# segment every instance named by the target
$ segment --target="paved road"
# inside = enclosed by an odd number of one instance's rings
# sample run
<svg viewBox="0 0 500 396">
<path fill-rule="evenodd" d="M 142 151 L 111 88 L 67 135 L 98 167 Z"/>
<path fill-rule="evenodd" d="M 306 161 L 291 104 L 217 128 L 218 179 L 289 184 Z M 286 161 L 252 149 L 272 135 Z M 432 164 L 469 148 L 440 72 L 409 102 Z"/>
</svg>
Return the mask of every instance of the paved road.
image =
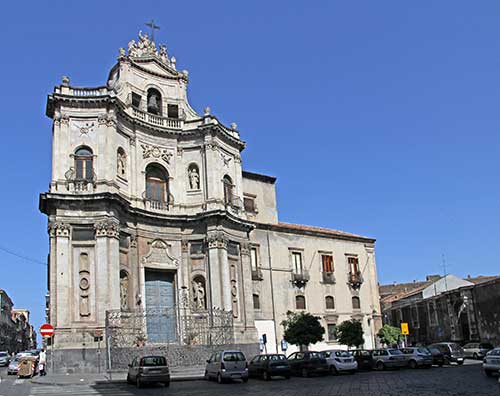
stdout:
<svg viewBox="0 0 500 396">
<path fill-rule="evenodd" d="M 332 376 L 310 378 L 274 379 L 270 382 L 254 379 L 250 380 L 247 384 L 235 383 L 219 385 L 213 382 L 200 381 L 180 382 L 172 383 L 170 387 L 154 386 L 139 390 L 123 383 L 106 383 L 94 385 L 71 385 L 59 386 L 31 384 L 29 380 L 17 380 L 14 376 L 7 377 L 4 370 L 0 368 L 0 396 L 76 396 L 91 395 L 114 396 L 149 395 L 182 395 L 197 396 L 216 395 L 241 396 L 245 395 L 300 396 L 346 395 L 351 396 L 377 395 L 392 396 L 461 396 L 472 395 L 477 396 L 500 395 L 500 385 L 495 378 L 486 378 L 482 372 L 480 364 L 427 369 L 374 372 L 364 372 L 353 375 Z"/>
</svg>

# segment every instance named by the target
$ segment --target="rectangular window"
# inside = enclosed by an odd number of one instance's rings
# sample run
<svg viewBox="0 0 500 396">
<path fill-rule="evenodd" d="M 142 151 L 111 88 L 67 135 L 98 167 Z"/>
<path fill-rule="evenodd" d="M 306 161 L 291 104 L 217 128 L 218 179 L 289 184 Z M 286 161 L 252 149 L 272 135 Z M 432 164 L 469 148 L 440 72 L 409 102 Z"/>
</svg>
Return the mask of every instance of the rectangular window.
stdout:
<svg viewBox="0 0 500 396">
<path fill-rule="evenodd" d="M 349 256 L 351 257 L 348 257 L 349 270 L 351 274 L 358 274 L 359 272 L 359 262 L 357 257 Z"/>
<path fill-rule="evenodd" d="M 127 234 L 120 233 L 119 246 L 120 248 L 124 248 L 125 249 L 129 247 L 129 239 Z"/>
<path fill-rule="evenodd" d="M 245 211 L 251 213 L 255 213 L 255 202 L 254 198 L 246 197 L 244 197 L 244 207 Z"/>
<path fill-rule="evenodd" d="M 227 246 L 227 251 L 228 255 L 237 256 L 239 255 L 239 246 L 238 244 L 233 242 L 229 242 Z"/>
<path fill-rule="evenodd" d="M 174 104 L 168 104 L 167 107 L 168 118 L 173 118 L 178 119 L 179 117 L 179 109 L 178 105 Z"/>
<path fill-rule="evenodd" d="M 252 247 L 250 250 L 251 266 L 251 270 L 253 271 L 257 271 L 258 269 L 259 264 L 258 259 L 258 251 L 256 247 Z"/>
<path fill-rule="evenodd" d="M 199 241 L 201 242 L 191 242 L 190 247 L 190 254 L 193 255 L 200 255 L 204 254 L 204 246 L 203 242 Z"/>
<path fill-rule="evenodd" d="M 302 259 L 302 253 L 300 252 L 292 252 L 292 268 L 294 273 L 297 274 L 302 274 L 303 272 Z"/>
<path fill-rule="evenodd" d="M 141 104 L 141 95 L 140 95 L 136 93 L 132 93 L 132 106 L 135 108 L 139 109 Z"/>
<path fill-rule="evenodd" d="M 334 272 L 334 269 L 333 256 L 331 255 L 322 254 L 321 256 L 322 260 L 322 268 L 323 272 L 332 273 Z"/>
<path fill-rule="evenodd" d="M 72 240 L 75 241 L 91 241 L 95 239 L 95 231 L 93 227 L 74 227 L 72 230 Z"/>
<path fill-rule="evenodd" d="M 328 339 L 329 341 L 333 341 L 337 340 L 336 324 L 327 324 L 327 329 Z"/>
</svg>

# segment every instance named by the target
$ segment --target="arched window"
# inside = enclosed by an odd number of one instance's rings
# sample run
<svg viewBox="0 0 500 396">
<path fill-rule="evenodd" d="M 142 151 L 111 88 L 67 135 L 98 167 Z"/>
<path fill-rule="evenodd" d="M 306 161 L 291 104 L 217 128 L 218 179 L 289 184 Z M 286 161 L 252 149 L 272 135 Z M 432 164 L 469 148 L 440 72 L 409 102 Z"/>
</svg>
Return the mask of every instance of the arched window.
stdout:
<svg viewBox="0 0 500 396">
<path fill-rule="evenodd" d="M 224 195 L 224 200 L 225 204 L 232 204 L 233 198 L 233 184 L 231 178 L 227 175 L 225 175 L 223 179 Z"/>
<path fill-rule="evenodd" d="M 164 168 L 159 165 L 155 164 L 149 164 L 146 169 L 146 198 L 152 201 L 161 202 L 167 202 L 168 192 L 168 174 Z"/>
<path fill-rule="evenodd" d="M 325 303 L 326 309 L 335 309 L 335 306 L 334 297 L 330 296 L 326 296 L 325 299 Z"/>
<path fill-rule="evenodd" d="M 254 309 L 260 309 L 260 299 L 258 294 L 253 294 L 253 305 Z"/>
<path fill-rule="evenodd" d="M 305 310 L 306 308 L 306 304 L 305 297 L 301 295 L 297 296 L 296 297 L 296 309 Z"/>
<path fill-rule="evenodd" d="M 77 149 L 74 156 L 75 164 L 76 180 L 93 180 L 93 154 L 91 149 L 87 147 L 81 147 Z"/>
<path fill-rule="evenodd" d="M 150 113 L 157 115 L 161 115 L 162 113 L 162 101 L 160 92 L 156 89 L 154 88 L 150 88 L 147 92 L 147 111 Z"/>
<path fill-rule="evenodd" d="M 360 309 L 360 298 L 356 296 L 355 296 L 353 297 L 352 298 L 352 308 L 355 309 Z"/>
</svg>

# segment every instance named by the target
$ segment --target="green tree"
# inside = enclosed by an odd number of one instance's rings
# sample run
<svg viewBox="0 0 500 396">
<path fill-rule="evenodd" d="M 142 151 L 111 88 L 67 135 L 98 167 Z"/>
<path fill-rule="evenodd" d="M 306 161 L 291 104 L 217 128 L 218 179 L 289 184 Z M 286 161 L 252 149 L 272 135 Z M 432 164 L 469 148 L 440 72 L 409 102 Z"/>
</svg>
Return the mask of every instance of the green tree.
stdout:
<svg viewBox="0 0 500 396">
<path fill-rule="evenodd" d="M 397 344 L 400 339 L 401 335 L 401 331 L 400 328 L 392 326 L 385 324 L 379 331 L 377 335 L 382 343 L 386 345 L 391 346 L 395 344 Z"/>
<path fill-rule="evenodd" d="M 345 321 L 336 327 L 337 338 L 340 344 L 346 345 L 349 347 L 355 346 L 357 347 L 361 346 L 364 342 L 362 325 L 360 321 L 354 319 Z"/>
<path fill-rule="evenodd" d="M 322 341 L 325 330 L 320 322 L 320 318 L 304 312 L 296 313 L 289 311 L 287 313 L 287 319 L 281 323 L 284 328 L 284 339 L 291 344 L 298 345 L 301 350 L 307 349 L 308 345 Z"/>
</svg>

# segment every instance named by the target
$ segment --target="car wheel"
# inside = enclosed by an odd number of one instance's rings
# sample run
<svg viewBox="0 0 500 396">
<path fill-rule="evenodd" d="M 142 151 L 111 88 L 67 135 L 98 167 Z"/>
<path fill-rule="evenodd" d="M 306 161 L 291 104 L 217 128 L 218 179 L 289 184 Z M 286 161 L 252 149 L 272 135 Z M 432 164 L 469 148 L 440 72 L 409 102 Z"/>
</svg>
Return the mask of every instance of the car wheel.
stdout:
<svg viewBox="0 0 500 396">
<path fill-rule="evenodd" d="M 476 360 L 478 360 L 478 354 L 476 353 L 473 354 L 473 359 Z"/>
<path fill-rule="evenodd" d="M 249 378 L 247 377 L 243 377 L 242 381 L 244 382 L 242 383 L 247 383 Z"/>
<path fill-rule="evenodd" d="M 459 365 L 463 365 L 464 363 L 463 359 L 462 361 L 458 361 L 457 364 Z"/>
<path fill-rule="evenodd" d="M 309 374 L 307 370 L 308 369 L 303 368 L 301 371 L 302 378 L 303 377 L 305 378 L 309 376 Z"/>
<path fill-rule="evenodd" d="M 220 373 L 218 373 L 217 376 L 217 381 L 220 385 L 221 384 L 223 383 L 223 379 Z"/>
<path fill-rule="evenodd" d="M 210 381 L 210 377 L 208 373 L 208 371 L 205 371 L 204 375 L 204 379 L 208 381 Z"/>
<path fill-rule="evenodd" d="M 168 382 L 164 382 L 164 386 L 167 387 L 171 386 L 170 385 L 170 381 L 166 381 Z"/>
<path fill-rule="evenodd" d="M 386 369 L 385 368 L 385 366 L 383 362 L 381 361 L 380 361 L 376 363 L 376 369 L 381 371 L 382 370 Z"/>
<path fill-rule="evenodd" d="M 126 378 L 127 384 L 132 384 L 132 381 L 129 374 L 127 374 L 127 380 Z"/>
<path fill-rule="evenodd" d="M 262 374 L 262 377 L 265 381 L 269 381 L 271 378 L 269 374 L 265 369 Z"/>
<path fill-rule="evenodd" d="M 485 375 L 488 377 L 492 377 L 493 375 L 492 371 L 488 370 L 484 370 Z"/>
<path fill-rule="evenodd" d="M 285 378 L 286 379 L 288 380 L 292 377 L 290 375 L 286 375 Z"/>
<path fill-rule="evenodd" d="M 444 364 L 449 365 L 450 365 L 450 361 L 449 358 L 445 357 L 444 360 Z"/>
<path fill-rule="evenodd" d="M 336 367 L 333 365 L 331 365 L 330 368 L 330 373 L 333 375 L 338 375 L 338 371 Z"/>
<path fill-rule="evenodd" d="M 417 364 L 415 360 L 410 360 L 408 364 L 409 368 L 413 369 L 417 368 Z"/>
<path fill-rule="evenodd" d="M 141 388 L 142 387 L 142 383 L 140 378 L 139 375 L 137 375 L 136 380 L 136 386 L 137 388 Z"/>
</svg>

